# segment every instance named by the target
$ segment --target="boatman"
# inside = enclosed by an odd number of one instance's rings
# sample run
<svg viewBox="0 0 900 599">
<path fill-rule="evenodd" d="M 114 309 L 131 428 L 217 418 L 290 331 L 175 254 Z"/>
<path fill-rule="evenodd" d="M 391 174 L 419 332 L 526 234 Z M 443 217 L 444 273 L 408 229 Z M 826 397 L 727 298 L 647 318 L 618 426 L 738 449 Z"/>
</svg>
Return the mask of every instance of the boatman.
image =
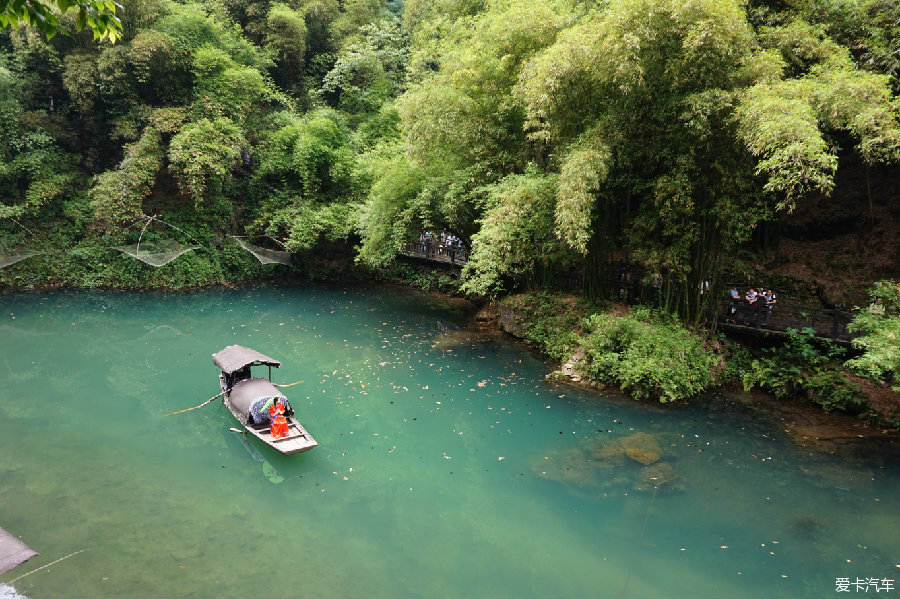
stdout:
<svg viewBox="0 0 900 599">
<path fill-rule="evenodd" d="M 284 415 L 285 411 L 285 408 L 277 396 L 269 410 L 271 418 L 271 434 L 273 438 L 279 438 L 288 436 L 288 424 Z"/>
</svg>

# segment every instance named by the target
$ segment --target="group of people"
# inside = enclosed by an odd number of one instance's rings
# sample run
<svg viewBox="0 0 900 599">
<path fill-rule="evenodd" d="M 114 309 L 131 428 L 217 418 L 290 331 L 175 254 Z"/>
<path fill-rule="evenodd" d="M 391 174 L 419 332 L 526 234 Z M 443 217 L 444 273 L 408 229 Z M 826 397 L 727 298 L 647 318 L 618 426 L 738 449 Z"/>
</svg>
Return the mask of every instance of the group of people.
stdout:
<svg viewBox="0 0 900 599">
<path fill-rule="evenodd" d="M 758 322 L 760 326 L 766 326 L 768 319 L 777 303 L 777 297 L 771 288 L 766 288 L 760 293 L 753 287 L 749 288 L 747 292 L 742 296 L 734 285 L 729 292 L 731 303 L 726 320 L 731 323 L 748 326 Z"/>
<path fill-rule="evenodd" d="M 459 258 L 464 246 L 461 239 L 457 236 L 442 231 L 437 237 L 432 231 L 423 231 L 420 236 L 418 243 L 420 252 L 427 254 L 447 255 L 455 258 Z"/>
</svg>

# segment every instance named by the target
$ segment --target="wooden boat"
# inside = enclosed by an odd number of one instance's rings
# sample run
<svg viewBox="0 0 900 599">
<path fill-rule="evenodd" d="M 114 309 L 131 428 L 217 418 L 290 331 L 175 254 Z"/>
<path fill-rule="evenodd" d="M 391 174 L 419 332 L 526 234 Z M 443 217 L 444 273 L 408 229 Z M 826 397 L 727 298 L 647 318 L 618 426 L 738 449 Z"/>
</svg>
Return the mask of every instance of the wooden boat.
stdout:
<svg viewBox="0 0 900 599">
<path fill-rule="evenodd" d="M 219 378 L 225 405 L 246 430 L 277 451 L 286 455 L 307 451 L 315 447 L 317 443 L 295 417 L 294 412 L 287 399 L 271 381 L 271 367 L 280 367 L 281 363 L 252 349 L 238 345 L 231 345 L 212 355 L 214 364 L 221 370 Z M 288 435 L 273 439 L 268 412 L 260 408 L 276 397 L 286 406 L 285 417 L 288 423 Z M 268 377 L 252 376 L 254 367 L 268 366 Z"/>
</svg>

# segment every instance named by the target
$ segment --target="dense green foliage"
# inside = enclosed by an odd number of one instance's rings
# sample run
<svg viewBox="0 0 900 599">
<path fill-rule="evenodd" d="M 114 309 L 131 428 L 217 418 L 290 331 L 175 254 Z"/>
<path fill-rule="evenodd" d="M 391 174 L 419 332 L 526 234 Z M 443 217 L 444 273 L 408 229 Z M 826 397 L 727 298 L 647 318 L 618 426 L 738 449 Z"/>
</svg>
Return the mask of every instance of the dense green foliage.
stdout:
<svg viewBox="0 0 900 599">
<path fill-rule="evenodd" d="M 368 181 L 361 156 L 384 138 L 396 138 L 396 120 L 385 107 L 402 90 L 408 45 L 400 26 L 399 5 L 368 1 L 285 3 L 182 2 L 167 0 L 132 0 L 123 5 L 121 37 L 115 45 L 99 44 L 82 34 L 42 39 L 34 29 L 13 27 L 0 32 L 0 206 L 0 253 L 15 254 L 18 248 L 38 249 L 44 253 L 0 271 L 0 285 L 64 284 L 81 286 L 176 287 L 210 284 L 283 272 L 284 267 L 260 267 L 251 255 L 237 250 L 229 235 L 256 236 L 265 247 L 313 253 L 336 241 L 351 242 Z M 155 270 L 114 251 L 115 246 L 156 239 L 203 246 Z M 310 264 L 296 263 L 306 275 L 316 260 L 310 253 Z"/>
<path fill-rule="evenodd" d="M 897 376 L 900 372 L 900 284 L 892 281 L 880 281 L 869 291 L 872 302 L 868 308 L 857 310 L 851 328 L 862 335 L 853 339 L 853 345 L 863 351 L 861 355 L 848 361 L 846 365 L 877 382 L 883 381 L 893 386 L 894 390 L 900 390 L 900 381 Z"/>
<path fill-rule="evenodd" d="M 830 192 L 838 160 L 835 136 L 847 139 L 866 161 L 896 161 L 900 155 L 900 137 L 889 72 L 864 72 L 852 51 L 828 35 L 856 35 L 864 8 L 828 13 L 796 5 L 779 12 L 765 6 L 748 7 L 738 2 L 623 0 L 591 6 L 573 2 L 548 2 L 531 11 L 513 0 L 486 4 L 407 10 L 407 19 L 415 24 L 409 88 L 398 101 L 404 137 L 383 157 L 364 216 L 362 258 L 378 265 L 394 254 L 401 241 L 423 228 L 444 228 L 472 241 L 472 260 L 466 272 L 468 290 L 487 294 L 503 288 L 507 276 L 546 266 L 581 266 L 587 278 L 601 276 L 613 250 L 631 249 L 647 274 L 658 273 L 677 283 L 665 299 L 667 307 L 693 317 L 702 312 L 701 281 L 718 282 L 723 260 L 738 250 L 760 224 L 793 207 L 812 191 Z M 524 222 L 540 230 L 538 237 L 529 233 Z"/>
<path fill-rule="evenodd" d="M 43 23 L 72 34 L 46 39 L 25 26 L 0 31 L 0 247 L 32 246 L 49 252 L 0 273 L 6 284 L 111 281 L 106 273 L 70 269 L 72 251 L 91 256 L 98 270 L 119 259 L 110 248 L 133 240 L 150 215 L 161 216 L 146 233 L 200 242 L 217 273 L 229 235 L 242 235 L 309 256 L 333 243 L 358 244 L 358 262 L 381 269 L 424 228 L 455 233 L 472 252 L 462 280 L 465 291 L 490 295 L 561 269 L 579 273 L 587 290 L 601 292 L 613 258 L 628 252 L 641 276 L 666 278 L 663 308 L 697 320 L 712 295 L 698 293 L 704 280 L 717 289 L 724 262 L 740 250 L 759 226 L 803 202 L 810 192 L 831 192 L 841 153 L 856 152 L 867 164 L 899 160 L 897 7 L 884 0 L 784 1 L 635 0 L 526 2 L 522 0 L 350 1 L 127 0 L 119 10 L 113 3 L 61 3 L 45 21 L 11 18 L 9 10 L 45 14 L 44 2 L 9 3 L 4 24 Z M 160 277 L 147 272 L 128 279 L 137 285 L 153 285 Z M 185 284 L 207 284 L 210 269 L 200 268 Z M 118 42 L 98 43 L 81 27 Z"/>
<path fill-rule="evenodd" d="M 122 8 L 119 4 L 109 0 L 3 0 L 0 4 L 0 27 L 16 27 L 21 24 L 33 27 L 49 38 L 53 37 L 61 30 L 61 16 L 69 13 L 75 29 L 79 31 L 89 27 L 96 40 L 108 40 L 114 43 L 121 34 L 122 24 L 116 13 L 117 8 Z"/>
<path fill-rule="evenodd" d="M 826 411 L 838 410 L 856 413 L 862 412 L 866 405 L 866 398 L 859 384 L 849 379 L 839 370 L 847 352 L 826 340 L 815 339 L 813 330 L 807 329 L 799 332 L 791 329 L 787 341 L 783 346 L 763 351 L 761 356 L 753 360 L 743 376 L 743 383 L 746 390 L 756 386 L 772 393 L 778 398 L 804 396 L 822 405 Z"/>
<path fill-rule="evenodd" d="M 591 314 L 584 322 L 585 332 L 579 342 L 585 354 L 585 364 L 579 367 L 593 378 L 614 383 L 631 396 L 639 399 L 650 398 L 665 402 L 687 399 L 704 391 L 714 382 L 714 372 L 720 365 L 721 357 L 700 338 L 687 330 L 671 315 L 655 312 L 647 308 L 640 308 L 627 315 Z"/>
<path fill-rule="evenodd" d="M 515 318 L 517 326 L 521 327 L 523 338 L 535 345 L 557 361 L 563 362 L 567 360 L 575 353 L 578 345 L 582 319 L 593 310 L 603 310 L 603 305 L 595 306 L 586 300 L 573 298 L 550 292 L 541 292 L 526 294 L 518 294 L 506 297 L 501 304 L 501 310 L 508 310 Z"/>
<path fill-rule="evenodd" d="M 722 357 L 704 338 L 685 329 L 673 315 L 641 307 L 624 314 L 612 314 L 606 306 L 551 293 L 538 293 L 513 296 L 503 301 L 503 309 L 513 313 L 525 339 L 539 347 L 550 356 L 562 362 L 574 358 L 576 371 L 592 380 L 616 385 L 635 399 L 650 399 L 666 402 L 683 400 L 699 394 L 718 382 L 717 373 L 722 367 Z"/>
</svg>

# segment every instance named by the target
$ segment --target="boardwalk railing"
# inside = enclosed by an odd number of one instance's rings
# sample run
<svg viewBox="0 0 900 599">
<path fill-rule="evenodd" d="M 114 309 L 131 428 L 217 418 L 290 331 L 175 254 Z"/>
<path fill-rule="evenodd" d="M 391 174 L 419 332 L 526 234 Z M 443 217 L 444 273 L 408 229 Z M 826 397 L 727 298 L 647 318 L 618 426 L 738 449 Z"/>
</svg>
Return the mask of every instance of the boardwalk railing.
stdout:
<svg viewBox="0 0 900 599">
<path fill-rule="evenodd" d="M 719 324 L 727 329 L 753 329 L 783 332 L 790 328 L 799 330 L 809 328 L 815 331 L 816 336 L 828 338 L 838 341 L 849 341 L 858 334 L 850 331 L 849 326 L 853 317 L 852 313 L 836 309 L 817 308 L 780 303 L 773 305 L 771 309 L 763 304 L 751 306 L 742 301 L 736 302 L 729 298 L 725 298 L 720 305 Z"/>
<path fill-rule="evenodd" d="M 734 332 L 764 332 L 783 333 L 790 329 L 801 330 L 805 328 L 812 329 L 817 337 L 829 338 L 841 342 L 848 342 L 860 334 L 848 330 L 854 314 L 842 310 L 778 303 L 770 308 L 761 303 L 751 306 L 742 300 L 736 301 L 726 296 L 717 306 L 714 302 L 712 308 L 718 310 L 717 319 L 719 327 Z M 659 286 L 647 285 L 629 280 L 609 279 L 606 283 L 609 296 L 627 304 L 645 303 L 658 306 L 662 290 Z M 415 241 L 406 243 L 403 251 L 405 255 L 449 264 L 464 265 L 468 260 L 468 250 L 460 247 L 446 247 L 434 242 Z M 544 273 L 545 283 L 552 283 L 556 288 L 574 291 L 583 289 L 585 283 L 579 272 L 554 271 L 551 277 Z M 707 315 L 712 320 L 712 313 Z"/>
<path fill-rule="evenodd" d="M 453 264 L 465 264 L 468 260 L 468 250 L 462 247 L 456 246 L 445 246 L 439 243 L 431 242 L 423 242 L 418 241 L 405 243 L 404 253 L 411 256 Z"/>
</svg>

